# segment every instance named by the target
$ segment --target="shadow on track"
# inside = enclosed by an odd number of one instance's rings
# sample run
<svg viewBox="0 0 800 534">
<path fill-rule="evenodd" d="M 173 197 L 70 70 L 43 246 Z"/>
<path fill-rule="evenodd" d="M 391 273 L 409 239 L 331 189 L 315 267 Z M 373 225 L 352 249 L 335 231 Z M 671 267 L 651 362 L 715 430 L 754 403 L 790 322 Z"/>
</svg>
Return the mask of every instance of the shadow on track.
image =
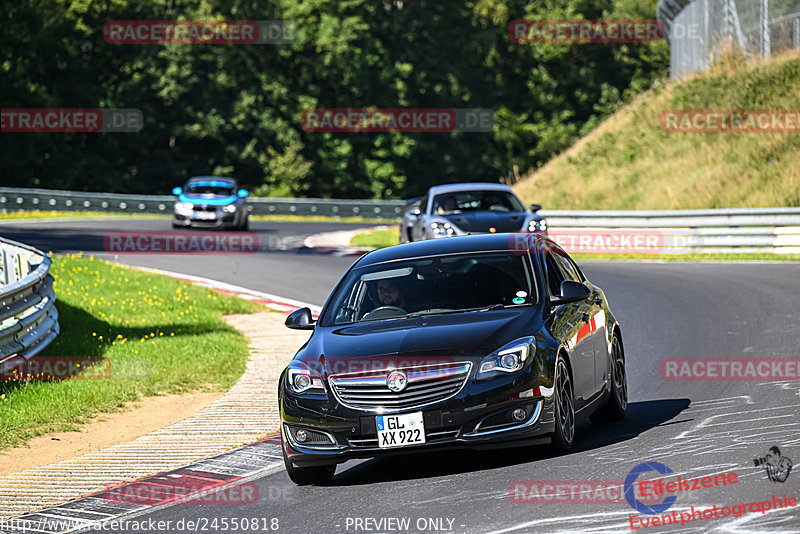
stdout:
<svg viewBox="0 0 800 534">
<path fill-rule="evenodd" d="M 576 430 L 576 441 L 574 450 L 564 454 L 555 454 L 549 445 L 537 445 L 521 448 L 500 449 L 488 451 L 448 451 L 392 456 L 365 461 L 335 476 L 328 486 L 351 486 L 394 481 L 419 479 L 496 469 L 533 462 L 559 456 L 566 456 L 626 441 L 652 428 L 663 425 L 677 416 L 690 406 L 691 400 L 683 398 L 629 403 L 627 417 L 622 421 L 611 423 L 595 424 L 584 421 Z"/>
</svg>

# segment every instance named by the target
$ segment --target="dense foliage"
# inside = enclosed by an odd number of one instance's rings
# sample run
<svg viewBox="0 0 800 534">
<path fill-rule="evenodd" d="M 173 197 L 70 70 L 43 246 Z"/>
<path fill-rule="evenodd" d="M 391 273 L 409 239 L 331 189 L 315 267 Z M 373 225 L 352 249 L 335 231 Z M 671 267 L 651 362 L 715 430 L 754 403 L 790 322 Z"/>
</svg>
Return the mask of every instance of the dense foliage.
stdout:
<svg viewBox="0 0 800 534">
<path fill-rule="evenodd" d="M 656 0 L 413 0 L 73 0 L 24 0 L 3 3 L 0 12 L 4 28 L 0 38 L 0 104 L 4 108 L 80 107 L 139 108 L 144 113 L 145 127 L 137 133 L 4 133 L 0 160 L 6 185 L 118 192 L 165 193 L 189 176 L 201 174 L 231 175 L 261 195 L 369 198 L 398 198 L 415 195 L 431 184 L 459 181 L 506 180 L 544 163 L 611 112 L 619 102 L 649 86 L 667 73 L 667 44 L 518 44 L 508 38 L 508 23 L 515 19 L 653 19 Z M 311 107 L 394 107 L 491 108 L 497 112 L 493 133 L 319 133 L 301 129 L 300 114 Z M 297 41 L 282 45 L 113 45 L 103 39 L 103 26 L 107 21 L 140 19 L 288 20 L 297 24 Z"/>
</svg>

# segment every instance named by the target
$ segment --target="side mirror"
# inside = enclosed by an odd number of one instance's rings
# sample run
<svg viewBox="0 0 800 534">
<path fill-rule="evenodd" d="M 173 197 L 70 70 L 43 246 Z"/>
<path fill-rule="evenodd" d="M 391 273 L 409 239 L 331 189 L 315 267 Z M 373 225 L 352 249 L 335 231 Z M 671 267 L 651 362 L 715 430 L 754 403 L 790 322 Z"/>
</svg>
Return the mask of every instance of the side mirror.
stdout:
<svg viewBox="0 0 800 534">
<path fill-rule="evenodd" d="M 308 307 L 304 307 L 292 312 L 286 319 L 285 324 L 289 329 L 306 330 L 313 330 L 315 326 L 315 322 L 312 317 L 311 311 Z"/>
<path fill-rule="evenodd" d="M 566 280 L 562 282 L 560 289 L 561 294 L 558 296 L 550 296 L 550 304 L 554 306 L 584 300 L 590 297 L 591 293 L 587 287 L 583 284 L 572 280 Z"/>
<path fill-rule="evenodd" d="M 534 203 L 530 205 L 530 209 L 532 212 L 536 212 L 540 210 L 541 210 L 542 206 L 539 204 Z"/>
<path fill-rule="evenodd" d="M 419 207 L 410 208 L 407 212 L 410 216 L 417 217 L 421 214 L 421 210 Z"/>
<path fill-rule="evenodd" d="M 244 189 L 240 189 L 237 193 L 237 196 L 241 198 L 245 198 L 249 196 L 249 192 L 248 191 Z"/>
<path fill-rule="evenodd" d="M 182 194 L 182 188 L 180 187 L 176 187 L 172 189 L 172 194 L 177 196 L 178 195 Z"/>
</svg>

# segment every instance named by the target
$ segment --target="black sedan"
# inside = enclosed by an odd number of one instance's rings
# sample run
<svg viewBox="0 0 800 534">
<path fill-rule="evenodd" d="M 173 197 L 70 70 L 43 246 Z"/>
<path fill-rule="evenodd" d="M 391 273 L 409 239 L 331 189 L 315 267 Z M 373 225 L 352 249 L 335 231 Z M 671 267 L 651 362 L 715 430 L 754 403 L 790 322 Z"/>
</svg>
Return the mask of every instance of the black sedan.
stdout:
<svg viewBox="0 0 800 534">
<path fill-rule="evenodd" d="M 284 458 L 288 475 L 297 484 L 322 483 L 332 478 L 337 464 L 348 459 L 452 447 L 480 449 L 501 446 L 520 446 L 549 439 L 560 451 L 572 448 L 576 421 L 591 415 L 594 420 L 621 419 L 627 411 L 627 394 L 625 363 L 621 332 L 601 289 L 588 281 L 573 260 L 548 238 L 528 233 L 468 236 L 400 245 L 370 252 L 359 259 L 343 276 L 315 322 L 308 307 L 293 312 L 285 322 L 289 328 L 314 330 L 282 375 L 278 391 Z"/>
</svg>

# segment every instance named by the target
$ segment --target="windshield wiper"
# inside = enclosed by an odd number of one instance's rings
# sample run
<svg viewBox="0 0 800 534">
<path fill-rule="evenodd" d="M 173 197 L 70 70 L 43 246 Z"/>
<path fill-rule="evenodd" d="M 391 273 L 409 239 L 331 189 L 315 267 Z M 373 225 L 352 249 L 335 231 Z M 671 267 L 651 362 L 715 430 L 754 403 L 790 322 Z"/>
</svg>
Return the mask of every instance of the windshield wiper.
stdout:
<svg viewBox="0 0 800 534">
<path fill-rule="evenodd" d="M 491 311 L 496 310 L 503 309 L 507 306 L 501 303 L 496 303 L 483 308 L 479 308 L 469 311 Z"/>
<path fill-rule="evenodd" d="M 499 303 L 480 308 L 452 309 L 445 310 L 441 309 L 429 310 L 421 310 L 417 312 L 413 312 L 401 317 L 403 318 L 413 318 L 431 315 L 447 314 L 452 313 L 457 313 L 498 310 L 506 308 L 506 305 Z"/>
</svg>

